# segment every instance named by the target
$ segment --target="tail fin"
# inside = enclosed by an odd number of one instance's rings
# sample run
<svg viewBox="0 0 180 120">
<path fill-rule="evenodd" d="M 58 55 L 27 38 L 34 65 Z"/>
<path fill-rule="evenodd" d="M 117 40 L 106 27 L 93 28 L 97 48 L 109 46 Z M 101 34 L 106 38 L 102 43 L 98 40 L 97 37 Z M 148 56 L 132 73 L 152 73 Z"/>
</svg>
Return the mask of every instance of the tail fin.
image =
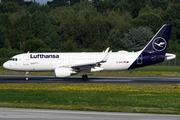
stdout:
<svg viewBox="0 0 180 120">
<path fill-rule="evenodd" d="M 151 53 L 161 55 L 165 55 L 167 48 L 171 32 L 172 26 L 173 25 L 163 25 L 161 28 L 151 40 L 142 51 L 144 53 L 148 53 L 146 54 Z"/>
<path fill-rule="evenodd" d="M 171 32 L 172 26 L 173 25 L 163 25 L 160 29 L 156 34 L 144 48 L 139 52 L 138 51 L 138 55 L 136 59 L 129 68 L 130 69 L 141 67 L 154 64 L 162 62 L 164 62 L 165 58 L 166 58 L 165 56 L 169 40 Z"/>
</svg>

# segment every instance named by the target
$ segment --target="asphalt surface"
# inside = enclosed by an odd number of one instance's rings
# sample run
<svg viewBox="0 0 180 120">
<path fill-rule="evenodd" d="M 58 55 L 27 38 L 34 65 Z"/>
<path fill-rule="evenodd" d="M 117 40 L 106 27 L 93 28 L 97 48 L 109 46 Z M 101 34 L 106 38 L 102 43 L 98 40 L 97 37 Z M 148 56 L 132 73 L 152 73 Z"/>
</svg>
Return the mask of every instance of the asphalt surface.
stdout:
<svg viewBox="0 0 180 120">
<path fill-rule="evenodd" d="M 163 84 L 180 84 L 180 78 L 178 77 L 125 77 L 117 76 L 119 77 L 109 76 L 89 76 L 88 80 L 83 82 L 81 76 L 72 76 L 68 78 L 56 78 L 53 76 L 44 76 L 38 75 L 40 76 L 31 75 L 29 76 L 29 80 L 27 81 L 25 80 L 25 76 L 23 75 L 0 75 L 0 83 L 108 83 L 131 84 L 158 84 L 156 85 Z"/>
<path fill-rule="evenodd" d="M 63 110 L 58 110 L 40 109 L 35 109 L 17 108 L 0 108 L 0 120 L 180 120 L 180 115 L 175 115 L 157 114 L 150 114 L 132 113 L 126 113 L 110 112 L 106 112 L 88 111 L 81 111 Z"/>
</svg>

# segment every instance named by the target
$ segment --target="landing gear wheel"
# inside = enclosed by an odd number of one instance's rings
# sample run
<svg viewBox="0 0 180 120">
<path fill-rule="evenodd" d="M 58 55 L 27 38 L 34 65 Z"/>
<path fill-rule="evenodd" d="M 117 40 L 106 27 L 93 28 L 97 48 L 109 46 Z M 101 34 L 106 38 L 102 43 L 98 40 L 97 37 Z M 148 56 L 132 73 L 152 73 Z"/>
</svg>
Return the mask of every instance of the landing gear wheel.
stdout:
<svg viewBox="0 0 180 120">
<path fill-rule="evenodd" d="M 28 78 L 29 76 L 29 72 L 26 72 L 25 79 L 27 81 L 30 79 Z"/>
<path fill-rule="evenodd" d="M 87 81 L 88 77 L 86 74 L 84 75 L 82 75 L 82 79 L 83 81 Z"/>
<path fill-rule="evenodd" d="M 28 77 L 25 77 L 25 80 L 28 81 Z"/>
</svg>

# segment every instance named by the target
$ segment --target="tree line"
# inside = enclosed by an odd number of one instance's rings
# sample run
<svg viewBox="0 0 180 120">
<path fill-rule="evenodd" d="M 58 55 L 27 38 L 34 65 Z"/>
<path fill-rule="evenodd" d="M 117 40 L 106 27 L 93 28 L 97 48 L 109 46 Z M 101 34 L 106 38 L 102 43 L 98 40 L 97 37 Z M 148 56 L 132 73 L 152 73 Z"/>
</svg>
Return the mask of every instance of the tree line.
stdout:
<svg viewBox="0 0 180 120">
<path fill-rule="evenodd" d="M 180 1 L 178 0 L 102 0 L 94 0 L 90 1 L 86 0 L 54 0 L 45 4 L 41 5 L 35 1 L 28 2 L 23 0 L 1 0 L 0 7 L 0 58 L 9 58 L 16 54 L 29 51 L 32 52 L 61 52 L 102 51 L 109 47 L 114 51 L 122 50 L 137 51 L 143 48 L 160 28 L 164 24 L 173 24 L 172 33 L 167 51 L 175 54 L 179 57 L 180 53 Z"/>
</svg>

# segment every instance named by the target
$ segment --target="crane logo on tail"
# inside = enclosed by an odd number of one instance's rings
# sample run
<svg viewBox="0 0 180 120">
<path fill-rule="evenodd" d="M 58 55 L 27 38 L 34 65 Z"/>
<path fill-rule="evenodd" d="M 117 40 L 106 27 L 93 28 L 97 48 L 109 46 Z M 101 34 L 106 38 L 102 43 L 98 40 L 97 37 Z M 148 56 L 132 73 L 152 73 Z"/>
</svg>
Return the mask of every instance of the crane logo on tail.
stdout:
<svg viewBox="0 0 180 120">
<path fill-rule="evenodd" d="M 165 39 L 161 37 L 158 37 L 155 39 L 154 40 L 152 43 L 153 48 L 157 51 L 162 51 L 166 48 L 167 44 Z"/>
</svg>

